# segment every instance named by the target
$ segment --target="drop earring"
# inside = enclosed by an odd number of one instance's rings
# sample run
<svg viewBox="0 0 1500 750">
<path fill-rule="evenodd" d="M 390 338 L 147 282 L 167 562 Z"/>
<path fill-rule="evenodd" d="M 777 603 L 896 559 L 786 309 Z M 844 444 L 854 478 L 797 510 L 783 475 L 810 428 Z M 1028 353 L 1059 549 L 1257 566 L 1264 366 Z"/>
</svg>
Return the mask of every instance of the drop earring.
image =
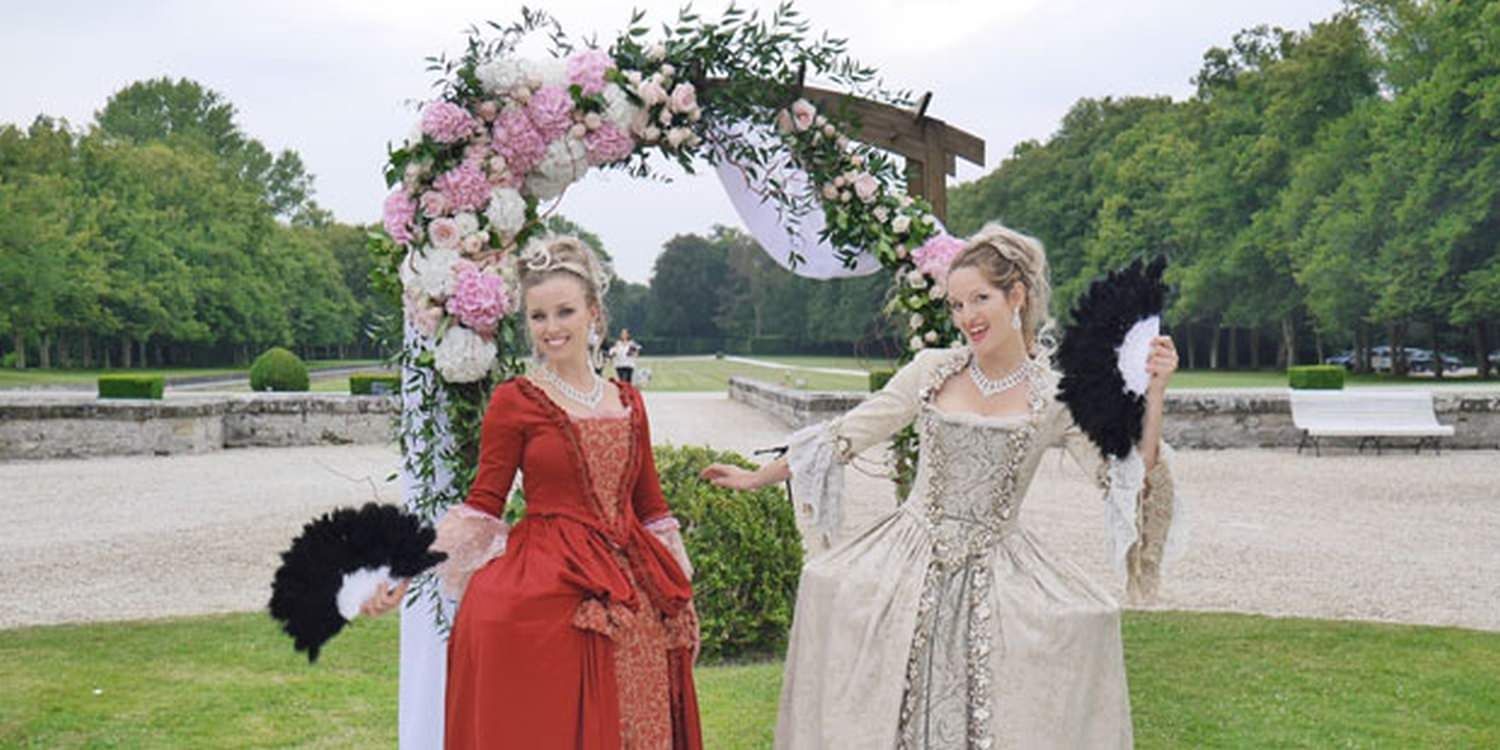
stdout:
<svg viewBox="0 0 1500 750">
<path fill-rule="evenodd" d="M 1014 330 L 1021 330 L 1022 322 L 1020 308 L 1015 308 L 1011 320 L 1011 324 Z"/>
</svg>

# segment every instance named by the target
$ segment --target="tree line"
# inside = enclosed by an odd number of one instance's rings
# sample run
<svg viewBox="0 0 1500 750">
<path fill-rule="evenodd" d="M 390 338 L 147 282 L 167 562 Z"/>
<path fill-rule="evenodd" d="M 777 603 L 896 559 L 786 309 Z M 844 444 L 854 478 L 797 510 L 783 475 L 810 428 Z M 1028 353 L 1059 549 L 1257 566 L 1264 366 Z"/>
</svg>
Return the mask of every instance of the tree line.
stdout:
<svg viewBox="0 0 1500 750">
<path fill-rule="evenodd" d="M 1462 354 L 1487 376 L 1500 305 L 1500 3 L 1361 0 L 1303 32 L 1261 27 L 1237 33 L 1228 47 L 1207 50 L 1190 99 L 1132 97 L 1079 100 L 1049 139 L 1021 143 L 994 173 L 954 191 L 950 225 L 965 233 L 994 218 L 1044 239 L 1049 248 L 1059 315 L 1093 277 L 1137 257 L 1168 256 L 1176 292 L 1169 314 L 1189 367 L 1236 367 L 1307 362 L 1349 347 L 1366 369 L 1373 346 L 1391 345 L 1400 372 L 1406 345 Z"/>
<path fill-rule="evenodd" d="M 371 351 L 365 331 L 391 313 L 369 288 L 370 257 L 365 248 L 366 228 L 338 224 L 312 199 L 313 179 L 294 150 L 273 153 L 240 129 L 231 103 L 195 82 L 162 78 L 133 84 L 112 96 L 85 129 L 42 115 L 28 126 L 0 125 L 0 356 L 11 366 L 119 367 L 244 362 L 267 346 L 286 345 L 315 356 L 348 356 Z"/>
</svg>

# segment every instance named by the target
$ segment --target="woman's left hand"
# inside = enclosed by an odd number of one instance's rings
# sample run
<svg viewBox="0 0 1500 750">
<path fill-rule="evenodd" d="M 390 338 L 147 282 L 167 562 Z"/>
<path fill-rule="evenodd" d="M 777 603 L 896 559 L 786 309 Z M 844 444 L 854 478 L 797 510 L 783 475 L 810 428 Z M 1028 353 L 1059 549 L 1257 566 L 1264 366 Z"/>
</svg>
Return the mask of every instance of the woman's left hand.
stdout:
<svg viewBox="0 0 1500 750">
<path fill-rule="evenodd" d="M 1178 356 L 1172 339 L 1168 336 L 1157 336 L 1152 340 L 1147 363 L 1147 368 L 1150 378 L 1148 385 L 1148 394 L 1164 395 L 1169 380 L 1178 367 Z"/>
</svg>

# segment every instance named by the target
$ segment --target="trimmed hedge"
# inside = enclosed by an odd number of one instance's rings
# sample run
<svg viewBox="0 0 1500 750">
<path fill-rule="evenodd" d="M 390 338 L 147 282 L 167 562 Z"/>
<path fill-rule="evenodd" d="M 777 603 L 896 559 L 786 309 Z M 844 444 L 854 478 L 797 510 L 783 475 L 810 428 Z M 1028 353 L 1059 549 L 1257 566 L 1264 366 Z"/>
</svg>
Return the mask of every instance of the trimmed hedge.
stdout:
<svg viewBox="0 0 1500 750">
<path fill-rule="evenodd" d="M 878 369 L 869 371 L 869 391 L 874 392 L 881 390 L 894 375 L 896 371 L 885 369 Z"/>
<path fill-rule="evenodd" d="M 717 487 L 698 478 L 699 472 L 710 463 L 726 463 L 754 469 L 754 464 L 738 454 L 694 446 L 658 446 L 653 451 L 663 491 L 682 527 L 685 544 L 695 569 L 695 604 L 701 623 L 703 657 L 718 660 L 779 655 L 786 645 L 803 557 L 801 541 L 790 502 L 780 488 L 770 487 L 751 492 L 737 492 Z"/>
<path fill-rule="evenodd" d="M 255 391 L 270 391 L 303 392 L 308 391 L 310 382 L 307 367 L 297 355 L 282 347 L 273 347 L 262 354 L 253 362 L 250 371 L 250 379 L 251 389 Z"/>
<path fill-rule="evenodd" d="M 373 372 L 375 373 L 357 373 L 350 375 L 350 394 L 355 395 L 376 395 L 399 394 L 401 385 L 400 376 L 394 373 Z"/>
<path fill-rule="evenodd" d="M 1288 368 L 1289 386 L 1294 389 L 1325 389 L 1338 390 L 1344 387 L 1346 369 L 1337 365 L 1310 365 L 1308 366 L 1297 366 Z"/>
<path fill-rule="evenodd" d="M 98 397 L 102 399 L 108 398 L 131 399 L 162 399 L 166 377 L 159 375 L 133 374 L 106 374 L 98 377 Z"/>
</svg>

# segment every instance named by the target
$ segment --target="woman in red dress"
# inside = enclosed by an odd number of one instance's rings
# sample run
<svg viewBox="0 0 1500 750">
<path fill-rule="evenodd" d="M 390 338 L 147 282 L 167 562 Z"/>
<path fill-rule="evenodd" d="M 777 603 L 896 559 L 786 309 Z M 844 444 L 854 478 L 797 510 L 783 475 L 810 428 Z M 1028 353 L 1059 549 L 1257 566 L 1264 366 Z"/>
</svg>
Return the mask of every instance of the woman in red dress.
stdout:
<svg viewBox="0 0 1500 750">
<path fill-rule="evenodd" d="M 534 242 L 520 258 L 520 280 L 526 319 L 539 364 L 529 375 L 504 382 L 493 392 L 483 424 L 478 471 L 465 502 L 440 521 L 438 549 L 475 548 L 476 528 L 499 529 L 504 552 L 462 582 L 465 554 L 453 554 L 445 576 L 449 585 L 465 586 L 450 637 L 445 726 L 446 748 L 549 748 L 696 749 L 702 746 L 692 672 L 698 637 L 687 558 L 656 474 L 643 398 L 628 384 L 603 381 L 591 366 L 590 351 L 604 325 L 599 262 L 582 242 L 565 236 Z M 521 473 L 527 514 L 506 536 L 500 519 L 517 470 Z"/>
</svg>

